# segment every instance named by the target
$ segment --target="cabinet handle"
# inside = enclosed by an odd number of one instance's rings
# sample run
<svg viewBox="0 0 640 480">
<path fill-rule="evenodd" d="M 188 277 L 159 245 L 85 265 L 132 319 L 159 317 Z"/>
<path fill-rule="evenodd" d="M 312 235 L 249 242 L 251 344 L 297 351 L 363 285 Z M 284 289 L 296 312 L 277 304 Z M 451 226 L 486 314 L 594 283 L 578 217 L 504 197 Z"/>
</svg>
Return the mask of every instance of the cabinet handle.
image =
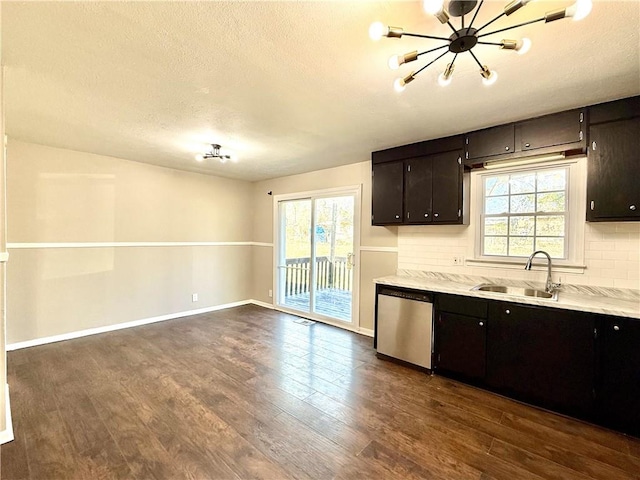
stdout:
<svg viewBox="0 0 640 480">
<path fill-rule="evenodd" d="M 400 218 L 400 215 L 395 215 L 395 218 L 398 219 Z"/>
<path fill-rule="evenodd" d="M 629 209 L 633 211 L 637 210 L 636 209 L 636 206 L 634 205 L 630 205 Z"/>
<path fill-rule="evenodd" d="M 592 200 L 590 203 L 590 209 L 593 210 L 594 210 L 595 206 L 595 202 Z"/>
<path fill-rule="evenodd" d="M 595 151 L 597 147 L 597 145 L 596 141 L 593 141 L 592 144 L 592 150 L 594 150 Z"/>
<path fill-rule="evenodd" d="M 427 213 L 425 213 L 424 216 L 426 218 L 430 215 Z"/>
<path fill-rule="evenodd" d="M 508 309 L 506 310 L 505 311 L 506 314 L 510 314 L 510 310 Z"/>
<path fill-rule="evenodd" d="M 484 322 L 480 321 L 479 324 L 479 326 L 483 326 L 484 324 Z"/>
<path fill-rule="evenodd" d="M 527 148 L 531 147 L 530 146 L 530 143 L 526 143 L 525 146 Z M 508 147 L 507 148 L 508 150 Z"/>
<path fill-rule="evenodd" d="M 614 325 L 613 328 L 614 331 L 619 331 L 620 329 L 621 328 L 617 325 Z"/>
<path fill-rule="evenodd" d="M 505 148 L 506 151 L 509 151 L 510 149 L 509 145 L 508 147 L 507 145 Z"/>
<path fill-rule="evenodd" d="M 440 215 L 438 213 L 434 213 L 434 217 L 438 217 Z"/>
</svg>

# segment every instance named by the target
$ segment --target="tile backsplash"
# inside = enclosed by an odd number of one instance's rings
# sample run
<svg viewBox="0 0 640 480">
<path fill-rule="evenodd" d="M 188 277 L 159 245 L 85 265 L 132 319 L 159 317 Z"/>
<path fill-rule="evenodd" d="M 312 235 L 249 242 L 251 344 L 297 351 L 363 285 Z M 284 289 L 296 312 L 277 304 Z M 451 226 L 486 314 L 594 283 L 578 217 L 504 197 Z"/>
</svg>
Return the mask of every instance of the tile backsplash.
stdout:
<svg viewBox="0 0 640 480">
<path fill-rule="evenodd" d="M 545 270 L 531 271 L 524 270 L 524 258 L 522 262 L 523 268 L 505 268 L 498 266 L 470 265 L 465 261 L 463 265 L 453 265 L 453 257 L 463 257 L 467 260 L 474 257 L 474 228 L 467 226 L 407 226 L 398 228 L 398 269 L 407 270 L 415 270 L 518 279 L 544 282 L 546 275 Z M 584 223 L 584 262 L 586 268 L 578 273 L 563 271 L 554 271 L 554 282 L 560 275 L 562 283 L 620 288 L 640 289 L 640 222 L 619 222 L 615 223 Z"/>
</svg>

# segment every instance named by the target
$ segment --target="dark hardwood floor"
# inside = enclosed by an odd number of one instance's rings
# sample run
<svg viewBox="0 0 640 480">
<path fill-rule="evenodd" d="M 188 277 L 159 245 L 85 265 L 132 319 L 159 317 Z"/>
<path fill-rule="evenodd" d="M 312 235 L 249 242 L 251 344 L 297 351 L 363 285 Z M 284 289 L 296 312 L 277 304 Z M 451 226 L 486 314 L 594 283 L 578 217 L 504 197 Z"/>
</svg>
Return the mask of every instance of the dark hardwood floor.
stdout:
<svg viewBox="0 0 640 480">
<path fill-rule="evenodd" d="M 322 324 L 307 326 L 292 322 L 296 317 L 253 306 L 248 306 L 17 351 L 7 354 L 15 441 L 2 446 L 1 479 L 121 478 L 266 479 L 304 478 L 317 479 L 542 479 L 640 479 L 640 440 L 549 413 L 437 376 L 430 376 L 376 358 L 371 339 Z"/>
</svg>

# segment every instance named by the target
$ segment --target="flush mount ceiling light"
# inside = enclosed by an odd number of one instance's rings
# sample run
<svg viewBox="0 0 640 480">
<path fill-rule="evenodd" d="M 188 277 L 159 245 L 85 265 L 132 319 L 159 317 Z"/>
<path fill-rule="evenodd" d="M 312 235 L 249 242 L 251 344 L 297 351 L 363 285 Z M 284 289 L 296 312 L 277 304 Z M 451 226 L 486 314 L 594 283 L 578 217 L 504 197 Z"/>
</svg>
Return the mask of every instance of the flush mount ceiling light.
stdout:
<svg viewBox="0 0 640 480">
<path fill-rule="evenodd" d="M 477 29 L 473 25 L 484 1 L 470 0 L 450 0 L 445 11 L 444 0 L 423 0 L 423 8 L 427 14 L 433 15 L 443 24 L 447 24 L 453 32 L 449 37 L 444 37 L 410 33 L 399 27 L 385 26 L 380 22 L 373 23 L 368 30 L 371 39 L 378 40 L 383 37 L 396 38 L 408 36 L 447 42 L 444 45 L 421 52 L 414 51 L 401 55 L 394 55 L 389 60 L 389 67 L 394 70 L 406 63 L 413 62 L 423 55 L 446 49 L 443 53 L 416 71 L 395 80 L 394 86 L 397 91 L 403 91 L 408 83 L 414 80 L 416 75 L 450 52 L 454 57 L 437 79 L 441 87 L 451 84 L 455 61 L 460 53 L 468 52 L 480 68 L 480 74 L 485 85 L 492 85 L 497 79 L 497 73 L 481 63 L 472 50 L 477 45 L 496 46 L 504 50 L 511 50 L 523 55 L 531 48 L 531 42 L 527 37 L 520 40 L 503 39 L 499 42 L 481 40 L 486 37 L 527 25 L 543 21 L 547 23 L 572 16 L 573 20 L 581 20 L 591 12 L 592 0 L 577 0 L 575 4 L 565 8 L 548 12 L 544 16 L 494 31 L 485 32 L 485 29 L 503 16 L 509 16 L 533 0 L 514 0 L 505 6 L 501 13 Z M 460 28 L 456 29 L 450 21 L 450 17 L 460 17 Z M 465 27 L 465 16 L 475 10 L 469 24 Z"/>
<path fill-rule="evenodd" d="M 196 160 L 200 162 L 204 161 L 206 159 L 218 159 L 221 163 L 225 163 L 229 160 L 231 160 L 231 156 L 227 154 L 221 154 L 221 145 L 217 144 L 211 144 L 211 150 L 204 154 L 199 154 L 195 156 Z"/>
</svg>

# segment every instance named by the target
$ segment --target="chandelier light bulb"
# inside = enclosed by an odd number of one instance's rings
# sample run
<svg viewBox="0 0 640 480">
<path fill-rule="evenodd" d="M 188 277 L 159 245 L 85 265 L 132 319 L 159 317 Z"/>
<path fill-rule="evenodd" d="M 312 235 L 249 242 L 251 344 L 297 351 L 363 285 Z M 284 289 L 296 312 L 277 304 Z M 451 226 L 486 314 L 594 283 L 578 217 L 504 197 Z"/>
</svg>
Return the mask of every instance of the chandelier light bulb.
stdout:
<svg viewBox="0 0 640 480">
<path fill-rule="evenodd" d="M 453 63 L 449 63 L 446 68 L 444 72 L 440 74 L 438 78 L 438 82 L 440 86 L 447 86 L 451 83 L 453 71 L 455 67 Z"/>
<path fill-rule="evenodd" d="M 415 79 L 415 72 L 413 71 L 405 77 L 396 79 L 394 83 L 394 87 L 397 92 L 401 92 L 405 90 L 406 85 L 411 82 Z"/>
<path fill-rule="evenodd" d="M 426 13 L 431 15 L 435 15 L 442 11 L 444 2 L 443 0 L 423 0 L 423 8 Z"/>
<path fill-rule="evenodd" d="M 404 91 L 406 87 L 406 83 L 404 82 L 403 78 L 397 78 L 394 82 L 394 88 L 396 92 L 402 92 Z"/>
<path fill-rule="evenodd" d="M 488 71 L 488 75 L 485 76 L 484 72 L 482 82 L 485 86 L 490 86 L 494 84 L 497 80 L 498 76 L 497 72 L 494 70 L 492 70 Z"/>
<path fill-rule="evenodd" d="M 438 76 L 438 84 L 443 87 L 450 85 L 452 81 L 452 77 L 446 78 L 444 72 Z"/>
<path fill-rule="evenodd" d="M 531 49 L 532 43 L 530 39 L 525 37 L 518 41 L 515 51 L 520 55 L 524 55 L 525 54 Z"/>
<path fill-rule="evenodd" d="M 380 40 L 384 35 L 385 37 L 385 25 L 381 22 L 375 22 L 370 25 L 369 30 L 369 35 L 371 39 L 371 40 L 376 41 Z"/>
<path fill-rule="evenodd" d="M 592 9 L 592 0 L 577 0 L 576 3 L 566 8 L 565 15 L 569 17 L 572 17 L 574 21 L 578 21 L 583 19 L 588 16 Z"/>
<path fill-rule="evenodd" d="M 388 63 L 388 65 L 391 70 L 397 70 L 402 63 L 404 63 L 402 56 L 398 55 L 393 55 L 389 58 Z"/>
</svg>

